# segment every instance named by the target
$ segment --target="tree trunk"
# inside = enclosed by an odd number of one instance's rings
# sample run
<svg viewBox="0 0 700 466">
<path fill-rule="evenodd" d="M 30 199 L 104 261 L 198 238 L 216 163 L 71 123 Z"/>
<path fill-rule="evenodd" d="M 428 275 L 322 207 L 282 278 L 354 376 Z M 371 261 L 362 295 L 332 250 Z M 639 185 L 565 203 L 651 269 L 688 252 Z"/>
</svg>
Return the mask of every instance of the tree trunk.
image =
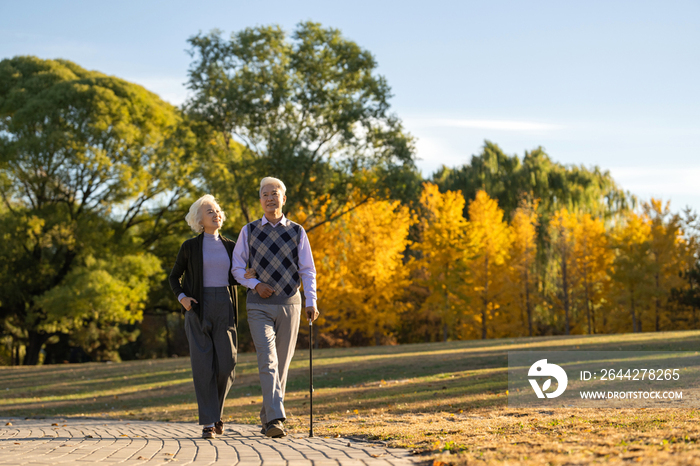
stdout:
<svg viewBox="0 0 700 466">
<path fill-rule="evenodd" d="M 660 293 L 659 286 L 659 276 L 658 271 L 655 275 L 655 288 L 656 286 L 655 293 L 655 331 L 660 332 L 660 320 L 659 316 L 660 306 L 659 291 Z"/>
<path fill-rule="evenodd" d="M 166 357 L 171 357 L 173 354 L 172 347 L 171 334 L 168 323 L 168 312 L 164 312 L 164 322 L 166 334 Z"/>
<path fill-rule="evenodd" d="M 565 334 L 570 335 L 569 305 L 568 280 L 567 271 L 566 254 L 564 252 L 562 260 L 562 277 L 563 297 L 563 301 L 565 313 Z"/>
<path fill-rule="evenodd" d="M 484 280 L 484 291 L 482 297 L 482 339 L 487 339 L 487 325 L 488 303 L 488 256 L 485 257 Z"/>
<path fill-rule="evenodd" d="M 608 313 L 604 312 L 601 314 L 603 315 L 602 324 L 603 333 L 606 333 L 607 331 L 607 314 Z"/>
<path fill-rule="evenodd" d="M 696 311 L 697 311 L 694 298 L 694 286 L 692 276 L 689 281 L 690 285 L 690 294 L 692 305 L 691 303 L 692 311 L 692 318 L 693 324 L 692 328 L 697 330 L 697 324 Z"/>
<path fill-rule="evenodd" d="M 526 308 L 528 324 L 528 328 L 529 336 L 533 336 L 532 321 L 532 313 L 530 300 L 529 287 L 529 272 L 527 268 L 525 270 L 525 294 Z"/>
<path fill-rule="evenodd" d="M 637 324 L 635 310 L 634 291 L 632 288 L 630 291 L 630 309 L 632 320 L 633 333 L 637 333 Z"/>
<path fill-rule="evenodd" d="M 589 297 L 589 287 L 588 282 L 586 282 L 585 289 L 585 293 L 586 307 L 587 313 L 588 327 L 589 335 L 593 335 L 592 319 L 590 302 Z"/>
<path fill-rule="evenodd" d="M 239 182 L 237 176 L 238 172 L 237 168 L 236 163 L 232 163 L 228 168 L 229 172 L 233 176 L 235 189 L 238 199 L 240 208 L 246 223 L 250 223 L 249 210 L 245 199 L 245 195 L 243 187 L 243 184 Z M 225 143 L 227 148 L 230 148 L 231 139 L 232 139 L 230 134 L 225 128 L 222 132 L 224 136 Z"/>
<path fill-rule="evenodd" d="M 445 289 L 444 303 L 443 324 L 443 341 L 447 343 L 448 335 L 448 320 L 451 312 L 449 304 L 449 293 L 448 289 Z M 449 271 L 450 273 L 449 261 L 446 265 L 445 274 L 445 283 L 449 283 Z"/>
<path fill-rule="evenodd" d="M 12 350 L 12 365 L 17 366 L 21 365 L 20 364 L 20 345 L 18 341 L 13 341 Z"/>
<path fill-rule="evenodd" d="M 23 364 L 26 365 L 37 365 L 39 361 L 39 356 L 43 345 L 46 341 L 48 339 L 49 335 L 35 331 L 30 331 L 27 345 L 26 352 Z"/>
</svg>

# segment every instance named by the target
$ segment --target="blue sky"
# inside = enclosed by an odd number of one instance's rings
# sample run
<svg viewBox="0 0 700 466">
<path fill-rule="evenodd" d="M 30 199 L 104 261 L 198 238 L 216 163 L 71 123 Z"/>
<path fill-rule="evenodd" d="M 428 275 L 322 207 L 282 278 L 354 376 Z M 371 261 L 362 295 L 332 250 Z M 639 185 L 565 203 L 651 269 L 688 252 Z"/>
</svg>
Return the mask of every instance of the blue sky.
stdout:
<svg viewBox="0 0 700 466">
<path fill-rule="evenodd" d="M 294 1 L 239 2 L 235 1 L 121 1 L 117 2 L 0 0 L 0 58 L 29 54 L 45 58 L 66 58 L 86 67 L 137 82 L 177 105 L 188 97 L 184 84 L 190 59 L 186 52 L 188 36 L 218 28 L 227 34 L 249 26 L 278 24 L 290 32 L 299 21 L 311 20 L 340 29 L 345 36 L 374 54 L 393 91 L 392 108 L 417 140 L 418 164 L 426 177 L 442 164 L 454 166 L 467 162 L 489 138 L 511 155 L 542 146 L 554 160 L 567 164 L 597 165 L 610 171 L 622 187 L 645 199 L 653 196 L 672 201 L 672 209 L 679 210 L 688 205 L 700 211 L 700 1 L 649 2 L 641 1 L 431 1 Z"/>
</svg>

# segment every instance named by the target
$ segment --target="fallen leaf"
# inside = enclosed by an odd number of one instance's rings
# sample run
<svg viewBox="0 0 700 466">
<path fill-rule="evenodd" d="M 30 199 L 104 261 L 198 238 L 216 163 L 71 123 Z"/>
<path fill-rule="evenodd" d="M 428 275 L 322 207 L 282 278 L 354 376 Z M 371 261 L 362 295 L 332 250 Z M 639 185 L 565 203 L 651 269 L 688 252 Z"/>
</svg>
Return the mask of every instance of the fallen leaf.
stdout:
<svg viewBox="0 0 700 466">
<path fill-rule="evenodd" d="M 54 426 L 58 426 L 58 423 L 53 423 L 50 425 Z"/>
<path fill-rule="evenodd" d="M 91 435 L 87 435 L 83 438 L 93 438 L 93 436 Z"/>
<path fill-rule="evenodd" d="M 6 425 L 7 426 L 11 426 L 14 425 L 10 422 L 7 422 Z"/>
<path fill-rule="evenodd" d="M 374 458 L 378 458 L 382 456 L 385 456 L 385 453 L 380 453 L 382 454 L 370 454 L 370 456 Z"/>
<path fill-rule="evenodd" d="M 14 442 L 15 445 L 19 445 L 22 443 L 16 442 Z"/>
</svg>

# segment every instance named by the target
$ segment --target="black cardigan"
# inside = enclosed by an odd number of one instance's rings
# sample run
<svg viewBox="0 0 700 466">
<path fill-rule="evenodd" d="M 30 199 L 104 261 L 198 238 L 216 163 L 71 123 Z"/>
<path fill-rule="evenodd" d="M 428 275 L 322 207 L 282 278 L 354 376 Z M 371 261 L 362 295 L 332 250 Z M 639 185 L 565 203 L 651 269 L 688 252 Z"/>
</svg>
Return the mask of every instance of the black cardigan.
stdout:
<svg viewBox="0 0 700 466">
<path fill-rule="evenodd" d="M 198 236 L 187 240 L 182 244 L 169 277 L 169 282 L 172 290 L 177 298 L 182 293 L 197 300 L 198 304 L 193 302 L 191 310 L 197 313 L 200 320 L 202 319 L 202 312 L 201 308 L 203 288 L 203 233 Z M 231 297 L 233 313 L 232 318 L 234 325 L 237 325 L 238 318 L 237 283 L 229 270 L 229 283 L 228 290 Z M 220 234 L 221 241 L 224 245 L 231 261 L 235 242 Z M 184 280 L 180 281 L 184 272 Z M 186 311 L 182 305 L 182 310 Z"/>
</svg>

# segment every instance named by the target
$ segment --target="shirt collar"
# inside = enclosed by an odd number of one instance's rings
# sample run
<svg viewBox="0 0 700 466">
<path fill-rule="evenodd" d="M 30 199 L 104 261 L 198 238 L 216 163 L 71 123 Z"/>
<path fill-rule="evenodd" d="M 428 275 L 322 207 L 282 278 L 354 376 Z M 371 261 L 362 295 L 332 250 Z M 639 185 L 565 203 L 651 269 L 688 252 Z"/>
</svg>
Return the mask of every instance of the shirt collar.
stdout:
<svg viewBox="0 0 700 466">
<path fill-rule="evenodd" d="M 214 235 L 203 232 L 205 238 L 210 238 L 216 240 L 220 239 L 219 238 L 219 235 L 218 230 Z"/>
<path fill-rule="evenodd" d="M 276 227 L 277 225 L 282 224 L 283 226 L 287 226 L 288 220 L 284 214 L 283 215 L 280 221 L 276 224 L 271 224 L 272 227 Z M 272 223 L 263 215 L 261 225 L 263 226 L 268 223 Z"/>
</svg>

